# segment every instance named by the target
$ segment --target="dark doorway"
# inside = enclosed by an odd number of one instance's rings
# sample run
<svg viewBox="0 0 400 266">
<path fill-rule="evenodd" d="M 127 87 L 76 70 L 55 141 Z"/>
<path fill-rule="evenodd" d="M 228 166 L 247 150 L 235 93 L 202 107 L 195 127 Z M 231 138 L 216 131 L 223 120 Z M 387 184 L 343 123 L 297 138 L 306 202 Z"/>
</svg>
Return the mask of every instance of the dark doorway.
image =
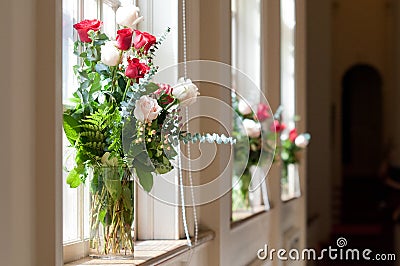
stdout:
<svg viewBox="0 0 400 266">
<path fill-rule="evenodd" d="M 343 91 L 342 96 L 342 151 L 343 173 L 346 178 L 372 176 L 376 176 L 381 162 L 382 150 L 382 79 L 380 74 L 374 67 L 364 64 L 359 64 L 352 67 L 344 74 L 342 82 Z"/>
<path fill-rule="evenodd" d="M 343 171 L 341 203 L 341 214 L 340 223 L 334 226 L 333 235 L 337 237 L 343 235 L 352 241 L 353 246 L 392 249 L 391 229 L 388 225 L 387 215 L 381 206 L 384 188 L 382 181 L 379 177 L 379 170 L 382 160 L 382 79 L 380 73 L 372 66 L 364 64 L 359 64 L 350 68 L 344 75 L 342 81 L 342 167 Z"/>
<path fill-rule="evenodd" d="M 340 221 L 333 225 L 332 236 L 332 242 L 341 237 L 347 238 L 352 248 L 393 251 L 393 231 L 392 224 L 388 218 L 387 211 L 382 206 L 384 187 L 382 181 L 379 177 L 379 170 L 382 159 L 382 79 L 380 73 L 372 66 L 364 64 L 358 64 L 351 67 L 344 75 L 342 81 L 342 167 L 343 171 L 341 192 L 340 209 Z M 330 262 L 321 265 L 360 265 L 358 262 L 354 263 L 344 261 L 334 264 Z M 392 265 L 390 262 L 384 265 Z"/>
</svg>

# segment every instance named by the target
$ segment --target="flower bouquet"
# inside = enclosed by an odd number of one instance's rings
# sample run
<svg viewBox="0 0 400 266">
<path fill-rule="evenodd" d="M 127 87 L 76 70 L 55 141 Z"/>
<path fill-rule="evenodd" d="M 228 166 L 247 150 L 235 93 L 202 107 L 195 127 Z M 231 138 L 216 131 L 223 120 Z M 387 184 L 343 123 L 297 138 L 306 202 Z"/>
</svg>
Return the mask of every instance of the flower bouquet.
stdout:
<svg viewBox="0 0 400 266">
<path fill-rule="evenodd" d="M 281 184 L 284 191 L 288 191 L 288 177 L 289 169 L 295 169 L 300 161 L 300 155 L 301 151 L 307 147 L 312 136 L 308 133 L 299 134 L 297 128 L 292 128 L 291 130 L 287 130 L 286 125 L 279 120 L 281 119 L 276 119 L 274 122 L 276 130 L 280 136 L 280 144 L 278 147 L 278 153 L 280 157 L 282 164 L 282 175 Z"/>
<path fill-rule="evenodd" d="M 76 153 L 74 168 L 68 173 L 67 182 L 74 189 L 89 179 L 91 198 L 90 227 L 91 232 L 90 249 L 98 256 L 134 256 L 134 177 L 137 177 L 142 188 L 148 192 L 153 188 L 153 175 L 164 174 L 174 169 L 171 163 L 177 154 L 176 148 L 180 142 L 203 142 L 234 143 L 232 139 L 224 136 L 192 134 L 180 130 L 180 109 L 194 103 L 198 94 L 198 88 L 188 79 L 182 79 L 173 87 L 167 84 L 158 84 L 151 81 L 158 68 L 152 63 L 156 50 L 166 37 L 167 32 L 158 39 L 149 33 L 133 29 L 141 20 L 138 7 L 128 6 L 117 9 L 116 19 L 119 26 L 115 40 L 111 40 L 108 36 L 101 32 L 102 22 L 98 20 L 84 20 L 74 25 L 79 37 L 74 46 L 74 53 L 79 57 L 79 64 L 72 68 L 78 81 L 78 89 L 74 92 L 70 107 L 66 105 L 63 117 L 63 125 L 66 136 Z"/>
<path fill-rule="evenodd" d="M 242 99 L 238 100 L 235 94 L 232 99 L 233 107 L 237 115 L 234 125 L 233 135 L 236 140 L 235 151 L 234 178 L 233 183 L 238 185 L 233 188 L 232 196 L 233 210 L 238 210 L 249 209 L 250 205 L 249 188 L 252 179 L 254 167 L 259 166 L 262 155 L 262 151 L 272 159 L 274 155 L 275 132 L 271 130 L 262 130 L 262 123 L 271 122 L 272 115 L 268 105 L 261 103 L 257 105 L 256 112 L 254 112 L 250 105 Z M 244 166 L 238 162 L 246 162 Z M 239 125 L 242 125 L 242 129 Z M 264 132 L 264 136 L 261 134 Z"/>
</svg>

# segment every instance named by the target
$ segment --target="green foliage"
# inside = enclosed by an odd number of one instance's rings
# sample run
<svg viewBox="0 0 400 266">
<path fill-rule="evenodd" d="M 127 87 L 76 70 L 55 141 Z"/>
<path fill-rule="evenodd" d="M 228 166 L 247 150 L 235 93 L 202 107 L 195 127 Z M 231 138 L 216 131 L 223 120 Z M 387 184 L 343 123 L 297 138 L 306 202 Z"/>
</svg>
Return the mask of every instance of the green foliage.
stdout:
<svg viewBox="0 0 400 266">
<path fill-rule="evenodd" d="M 145 191 L 149 192 L 151 189 L 153 185 L 153 179 L 152 175 L 150 171 L 147 171 L 140 167 L 136 167 L 135 169 L 136 171 L 137 177 L 138 175 L 140 185 L 142 186 Z"/>
</svg>

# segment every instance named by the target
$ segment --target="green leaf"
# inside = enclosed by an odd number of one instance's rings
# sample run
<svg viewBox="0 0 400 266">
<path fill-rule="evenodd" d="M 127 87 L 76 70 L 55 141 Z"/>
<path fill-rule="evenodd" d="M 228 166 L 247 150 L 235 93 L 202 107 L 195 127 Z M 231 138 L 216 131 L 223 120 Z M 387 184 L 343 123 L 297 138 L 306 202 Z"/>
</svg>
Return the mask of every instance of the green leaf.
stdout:
<svg viewBox="0 0 400 266">
<path fill-rule="evenodd" d="M 107 210 L 105 209 L 101 209 L 99 213 L 99 218 L 98 216 L 99 222 L 100 220 L 104 227 L 106 225 L 105 223 L 105 219 L 107 212 Z"/>
<path fill-rule="evenodd" d="M 153 182 L 153 177 L 151 173 L 143 170 L 139 168 L 136 168 L 136 173 L 139 179 L 139 182 L 145 191 L 150 192 L 151 188 L 152 190 Z"/>
<path fill-rule="evenodd" d="M 71 116 L 67 114 L 63 114 L 63 123 L 64 131 L 66 135 L 67 138 L 71 144 L 72 145 L 74 145 L 79 136 L 79 125 L 78 121 Z"/>
<path fill-rule="evenodd" d="M 100 74 L 107 74 L 109 71 L 109 67 L 106 65 L 102 63 L 97 63 L 95 67 L 96 72 L 98 72 Z"/>
<path fill-rule="evenodd" d="M 114 167 L 109 167 L 111 168 L 104 168 L 102 169 L 103 177 L 103 181 L 106 188 L 109 193 L 114 201 L 116 201 L 120 198 L 122 193 L 122 189 L 119 171 L 119 169 Z"/>
<path fill-rule="evenodd" d="M 151 172 L 155 170 L 155 168 L 149 157 L 147 152 L 142 152 L 134 158 L 133 163 L 133 167 L 136 168 L 140 168 L 141 170 Z"/>
<path fill-rule="evenodd" d="M 67 177 L 67 179 L 66 181 L 68 185 L 70 185 L 71 188 L 76 188 L 80 185 L 82 181 L 80 177 L 80 167 L 75 167 L 74 169 L 70 171 Z"/>
<path fill-rule="evenodd" d="M 110 194 L 113 200 L 116 201 L 119 199 L 122 193 L 121 181 L 119 180 L 113 180 L 105 179 L 104 182 L 105 186 Z"/>
<path fill-rule="evenodd" d="M 122 197 L 125 208 L 126 209 L 131 211 L 133 207 L 132 206 L 132 195 L 130 187 L 124 186 L 122 192 Z"/>
</svg>

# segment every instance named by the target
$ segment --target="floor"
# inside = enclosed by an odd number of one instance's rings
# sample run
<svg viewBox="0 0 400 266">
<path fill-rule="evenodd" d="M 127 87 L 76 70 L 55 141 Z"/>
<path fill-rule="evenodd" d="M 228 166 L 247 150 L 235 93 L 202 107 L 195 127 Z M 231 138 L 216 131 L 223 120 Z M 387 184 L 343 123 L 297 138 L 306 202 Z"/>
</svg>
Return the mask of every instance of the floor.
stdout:
<svg viewBox="0 0 400 266">
<path fill-rule="evenodd" d="M 345 178 L 342 194 L 341 220 L 339 224 L 334 225 L 330 243 L 336 243 L 333 248 L 337 248 L 337 242 L 339 238 L 345 238 L 346 244 L 343 248 L 344 252 L 348 249 L 357 249 L 361 252 L 366 249 L 372 250 L 371 257 L 378 254 L 385 256 L 389 254 L 395 253 L 394 247 L 395 243 L 394 233 L 395 223 L 392 219 L 392 213 L 391 206 L 393 202 L 393 196 L 400 198 L 400 190 L 398 196 L 394 195 L 384 186 L 379 178 L 371 177 L 354 177 L 350 178 Z M 393 261 L 378 261 L 374 259 L 370 261 L 362 260 L 326 260 L 316 263 L 316 265 L 336 265 L 340 266 L 353 265 L 383 265 L 388 266 L 395 265 Z M 325 248 L 329 247 L 325 244 Z"/>
</svg>

